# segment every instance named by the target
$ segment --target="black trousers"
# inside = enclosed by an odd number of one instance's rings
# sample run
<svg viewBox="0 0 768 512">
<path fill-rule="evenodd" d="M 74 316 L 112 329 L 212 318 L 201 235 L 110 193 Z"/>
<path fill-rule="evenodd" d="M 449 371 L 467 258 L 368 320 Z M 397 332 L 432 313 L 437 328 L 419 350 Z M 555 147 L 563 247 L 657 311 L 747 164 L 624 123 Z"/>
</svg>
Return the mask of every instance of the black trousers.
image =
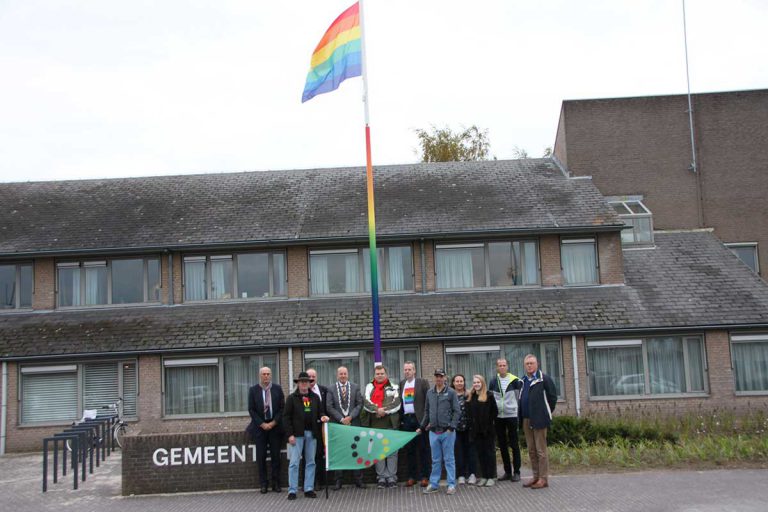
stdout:
<svg viewBox="0 0 768 512">
<path fill-rule="evenodd" d="M 472 442 L 476 450 L 479 464 L 479 477 L 487 479 L 490 478 L 496 478 L 496 460 L 495 441 L 492 434 L 485 437 L 476 437 Z"/>
<path fill-rule="evenodd" d="M 406 449 L 408 468 L 408 478 L 413 480 L 428 479 L 431 471 L 431 450 L 429 444 L 427 431 L 418 435 L 406 445 Z M 418 420 L 414 414 L 405 414 L 402 418 L 401 430 L 405 431 L 414 432 L 419 428 Z"/>
<path fill-rule="evenodd" d="M 475 449 L 474 444 L 470 442 L 469 433 L 468 429 L 463 431 L 456 431 L 456 438 L 454 450 L 456 463 L 456 477 L 463 477 L 468 478 L 471 474 L 475 474 L 477 470 L 476 466 Z"/>
<path fill-rule="evenodd" d="M 512 475 L 512 469 L 514 469 L 514 473 L 520 473 L 521 463 L 521 454 L 518 439 L 518 422 L 517 418 L 496 418 L 495 423 L 498 444 L 501 454 L 504 470 L 508 475 Z M 513 457 L 511 465 L 508 448 L 511 448 Z"/>
<path fill-rule="evenodd" d="M 281 460 L 281 446 L 283 443 L 283 431 L 279 428 L 274 428 L 268 431 L 264 431 L 256 427 L 256 431 L 254 437 L 254 444 L 256 444 L 258 468 L 261 486 L 267 486 L 269 482 L 267 471 L 267 452 L 269 451 L 271 458 L 271 468 L 272 482 L 280 486 Z"/>
</svg>

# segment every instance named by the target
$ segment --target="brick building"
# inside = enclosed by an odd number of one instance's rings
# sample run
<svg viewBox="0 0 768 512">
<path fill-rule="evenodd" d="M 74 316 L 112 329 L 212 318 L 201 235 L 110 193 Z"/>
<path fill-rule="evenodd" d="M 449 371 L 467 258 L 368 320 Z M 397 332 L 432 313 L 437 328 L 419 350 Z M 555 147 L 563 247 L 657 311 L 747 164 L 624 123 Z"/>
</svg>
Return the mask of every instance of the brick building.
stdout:
<svg viewBox="0 0 768 512">
<path fill-rule="evenodd" d="M 759 90 L 697 94 L 692 95 L 693 130 L 696 155 L 696 173 L 691 167 L 693 161 L 687 95 L 563 101 L 553 154 L 568 172 L 575 176 L 590 176 L 603 195 L 639 199 L 653 214 L 653 225 L 658 229 L 713 228 L 715 234 L 760 275 L 760 248 L 768 247 L 768 209 L 765 202 L 768 192 L 768 90 Z"/>
<path fill-rule="evenodd" d="M 124 412 L 142 433 L 242 430 L 247 423 L 247 388 L 257 382 L 258 367 L 268 365 L 285 388 L 302 368 L 316 367 L 320 380 L 330 384 L 339 363 L 349 367 L 352 381 L 369 380 L 372 361 L 364 169 L 312 170 L 122 179 L 0 184 L 0 290 L 4 301 L 0 319 L 0 359 L 4 368 L 5 440 L 7 451 L 39 449 L 40 439 L 79 417 L 83 411 L 124 398 Z M 768 405 L 768 286 L 732 255 L 708 229 L 654 233 L 654 244 L 621 245 L 623 220 L 589 178 L 568 176 L 554 159 L 405 165 L 375 169 L 384 359 L 396 379 L 405 360 L 414 360 L 422 376 L 443 365 L 451 372 L 492 374 L 496 357 L 508 357 L 513 372 L 522 373 L 522 356 L 534 352 L 558 386 L 560 414 L 608 412 L 630 404 L 639 412 L 663 410 L 670 413 L 718 407 L 741 409 Z"/>
</svg>

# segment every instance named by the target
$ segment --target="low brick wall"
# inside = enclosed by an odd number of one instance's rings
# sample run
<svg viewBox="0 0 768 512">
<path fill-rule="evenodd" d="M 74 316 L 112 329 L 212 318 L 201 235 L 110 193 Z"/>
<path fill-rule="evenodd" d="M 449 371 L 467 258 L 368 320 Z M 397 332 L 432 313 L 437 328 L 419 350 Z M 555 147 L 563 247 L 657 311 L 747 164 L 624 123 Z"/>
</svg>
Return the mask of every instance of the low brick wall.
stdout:
<svg viewBox="0 0 768 512">
<path fill-rule="evenodd" d="M 260 481 L 257 469 L 255 446 L 244 432 L 221 431 L 214 432 L 160 434 L 145 434 L 126 437 L 122 451 L 122 495 L 130 495 L 259 488 Z M 400 482 L 407 479 L 407 460 L 405 448 L 399 452 L 398 475 Z M 288 477 L 288 465 L 286 452 L 282 451 L 281 482 L 283 489 L 287 491 Z M 376 481 L 375 471 L 371 468 L 363 471 L 364 482 L 372 483 Z M 350 485 L 353 481 L 351 471 L 345 471 L 344 482 Z M 318 455 L 317 481 L 322 483 L 322 470 Z M 328 481 L 333 482 L 335 477 L 329 474 Z M 303 482 L 303 471 L 300 471 L 300 482 Z"/>
</svg>

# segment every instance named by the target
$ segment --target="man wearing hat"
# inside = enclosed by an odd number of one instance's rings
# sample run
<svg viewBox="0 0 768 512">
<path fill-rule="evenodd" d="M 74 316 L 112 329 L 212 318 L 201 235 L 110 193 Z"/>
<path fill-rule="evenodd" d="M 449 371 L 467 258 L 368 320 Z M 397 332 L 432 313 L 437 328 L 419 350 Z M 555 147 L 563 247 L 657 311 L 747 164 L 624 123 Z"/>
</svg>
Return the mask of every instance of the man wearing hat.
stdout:
<svg viewBox="0 0 768 512">
<path fill-rule="evenodd" d="M 283 417 L 284 427 L 289 443 L 289 489 L 288 500 L 295 500 L 298 486 L 299 468 L 300 461 L 303 453 L 305 462 L 304 481 L 304 496 L 308 498 L 317 498 L 314 490 L 315 460 L 317 441 L 321 436 L 321 423 L 327 422 L 329 418 L 322 413 L 322 406 L 319 397 L 310 391 L 310 385 L 311 379 L 307 372 L 301 372 L 294 381 L 297 385 L 296 390 L 287 397 Z"/>
<path fill-rule="evenodd" d="M 454 448 L 456 436 L 455 432 L 460 416 L 460 406 L 457 395 L 454 389 L 446 385 L 446 372 L 441 368 L 434 371 L 435 385 L 427 393 L 425 411 L 419 432 L 423 430 L 429 432 L 429 436 L 432 459 L 432 470 L 429 485 L 422 491 L 426 494 L 438 491 L 443 462 L 444 463 L 447 475 L 447 495 L 455 494 L 456 481 Z"/>
</svg>

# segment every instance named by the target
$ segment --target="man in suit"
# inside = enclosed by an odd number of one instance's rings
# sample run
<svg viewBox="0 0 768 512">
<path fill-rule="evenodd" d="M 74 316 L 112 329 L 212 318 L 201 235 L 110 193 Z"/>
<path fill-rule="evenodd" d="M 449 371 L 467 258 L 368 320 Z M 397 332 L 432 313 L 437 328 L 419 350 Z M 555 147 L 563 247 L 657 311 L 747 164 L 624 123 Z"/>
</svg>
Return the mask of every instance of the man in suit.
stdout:
<svg viewBox="0 0 768 512">
<path fill-rule="evenodd" d="M 405 378 L 399 383 L 402 399 L 402 410 L 401 431 L 416 432 L 423 420 L 427 393 L 430 387 L 427 380 L 416 377 L 415 362 L 408 361 L 403 364 L 403 374 Z M 421 487 L 426 487 L 428 483 L 428 477 L 430 473 L 430 449 L 426 432 L 420 434 L 407 444 L 407 454 L 409 478 L 406 483 L 406 487 L 412 487 L 420 480 Z"/>
<path fill-rule="evenodd" d="M 282 418 L 285 402 L 285 397 L 280 385 L 272 383 L 272 373 L 269 367 L 262 367 L 259 372 L 260 384 L 251 387 L 249 391 L 249 412 L 251 419 L 248 429 L 256 446 L 262 495 L 268 493 L 267 463 L 266 458 L 268 449 L 271 457 L 272 483 L 272 490 L 280 493 L 280 472 L 281 460 L 280 451 L 283 440 L 283 431 Z"/>
<path fill-rule="evenodd" d="M 359 385 L 348 381 L 348 369 L 342 366 L 337 369 L 337 382 L 329 390 L 327 397 L 327 412 L 329 417 L 334 421 L 341 424 L 351 426 L 360 426 L 359 416 L 362 408 L 363 401 Z M 362 474 L 361 470 L 353 470 L 354 481 L 357 488 L 363 488 Z M 340 490 L 342 486 L 343 471 L 335 471 L 335 490 Z"/>
<path fill-rule="evenodd" d="M 325 386 L 318 383 L 317 378 L 317 373 L 315 369 L 309 367 L 306 371 L 310 378 L 310 391 L 314 393 L 320 400 L 320 412 L 321 416 L 328 416 L 327 408 L 329 389 Z M 317 440 L 317 463 L 321 468 L 325 469 L 325 452 L 322 435 Z M 314 488 L 318 491 L 321 491 L 327 483 L 325 470 L 315 474 L 321 482 Z"/>
</svg>

